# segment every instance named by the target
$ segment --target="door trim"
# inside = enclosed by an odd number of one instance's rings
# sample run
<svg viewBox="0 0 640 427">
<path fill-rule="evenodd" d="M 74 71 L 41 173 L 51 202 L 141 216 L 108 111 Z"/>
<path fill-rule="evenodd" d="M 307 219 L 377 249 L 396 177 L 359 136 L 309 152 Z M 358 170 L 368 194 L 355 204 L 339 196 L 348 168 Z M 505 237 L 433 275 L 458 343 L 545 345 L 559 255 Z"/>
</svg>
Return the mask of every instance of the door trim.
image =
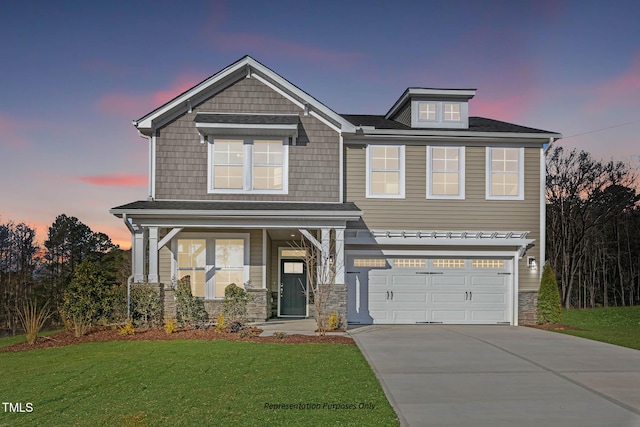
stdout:
<svg viewBox="0 0 640 427">
<path fill-rule="evenodd" d="M 278 276 L 277 287 L 278 291 L 277 304 L 277 317 L 287 318 L 290 317 L 299 317 L 301 316 L 287 315 L 281 315 L 281 294 L 282 272 L 282 260 L 302 260 L 305 258 L 299 257 L 290 256 L 282 257 L 282 250 L 293 249 L 290 247 L 284 247 L 278 247 Z M 305 318 L 309 318 L 309 297 L 308 292 L 306 293 L 305 310 Z M 307 290 L 308 290 L 309 283 L 307 283 Z M 305 272 L 306 270 L 306 264 L 305 266 Z"/>
</svg>

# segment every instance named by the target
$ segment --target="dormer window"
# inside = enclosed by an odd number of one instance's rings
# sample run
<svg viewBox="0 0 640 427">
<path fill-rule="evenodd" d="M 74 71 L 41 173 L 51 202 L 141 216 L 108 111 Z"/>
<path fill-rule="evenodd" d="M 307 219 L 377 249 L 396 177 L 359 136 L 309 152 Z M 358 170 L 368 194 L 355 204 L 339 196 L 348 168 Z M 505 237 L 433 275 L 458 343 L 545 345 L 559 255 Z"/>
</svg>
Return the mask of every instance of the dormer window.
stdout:
<svg viewBox="0 0 640 427">
<path fill-rule="evenodd" d="M 418 120 L 421 121 L 433 121 L 431 122 L 437 121 L 437 104 L 428 102 L 420 102 L 418 105 Z"/>
<path fill-rule="evenodd" d="M 461 119 L 460 103 L 443 103 L 444 111 L 444 122 L 459 122 Z"/>
</svg>

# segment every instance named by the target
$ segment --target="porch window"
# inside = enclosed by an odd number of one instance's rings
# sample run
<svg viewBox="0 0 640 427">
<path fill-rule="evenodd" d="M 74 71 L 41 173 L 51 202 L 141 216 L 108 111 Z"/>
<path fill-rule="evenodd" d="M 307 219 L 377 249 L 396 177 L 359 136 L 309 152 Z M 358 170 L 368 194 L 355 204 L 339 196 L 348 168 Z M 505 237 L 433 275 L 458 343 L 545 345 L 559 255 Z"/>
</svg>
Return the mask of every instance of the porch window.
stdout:
<svg viewBox="0 0 640 427">
<path fill-rule="evenodd" d="M 372 145 L 367 146 L 367 197 L 374 198 L 404 198 L 405 194 L 404 181 L 404 162 L 405 153 L 404 146 Z"/>
<path fill-rule="evenodd" d="M 487 147 L 486 152 L 487 172 L 486 183 L 487 181 L 486 196 L 487 199 L 507 200 L 511 199 L 520 200 L 524 200 L 524 173 L 523 164 L 524 148 L 497 148 Z"/>
<path fill-rule="evenodd" d="M 215 298 L 224 298 L 225 287 L 233 283 L 240 287 L 244 287 L 244 252 L 244 239 L 215 239 L 215 290 L 214 294 Z"/>
<path fill-rule="evenodd" d="M 209 138 L 209 160 L 208 189 L 209 193 L 229 193 L 238 194 L 242 193 L 261 194 L 288 194 L 288 138 L 244 138 L 240 139 L 214 138 Z"/>
<path fill-rule="evenodd" d="M 429 146 L 427 149 L 427 198 L 465 199 L 464 188 L 465 181 L 464 174 L 464 158 L 465 151 L 464 147 L 435 147 Z"/>
<path fill-rule="evenodd" d="M 177 261 L 178 279 L 181 279 L 189 275 L 192 294 L 197 297 L 205 298 L 206 274 L 206 239 L 178 239 L 178 252 Z"/>
</svg>

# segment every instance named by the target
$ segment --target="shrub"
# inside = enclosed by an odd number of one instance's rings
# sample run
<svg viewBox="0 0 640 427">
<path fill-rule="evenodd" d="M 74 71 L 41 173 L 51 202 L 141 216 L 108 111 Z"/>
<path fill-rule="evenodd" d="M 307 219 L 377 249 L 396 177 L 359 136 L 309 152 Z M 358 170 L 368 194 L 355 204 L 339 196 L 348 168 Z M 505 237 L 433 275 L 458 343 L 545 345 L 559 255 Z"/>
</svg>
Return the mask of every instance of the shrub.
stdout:
<svg viewBox="0 0 640 427">
<path fill-rule="evenodd" d="M 84 261 L 75 269 L 73 278 L 64 293 L 64 299 L 61 312 L 67 323 L 71 325 L 74 330 L 75 337 L 78 337 L 85 334 L 89 327 L 93 325 L 103 314 L 103 308 L 102 301 L 107 289 L 105 284 L 106 280 L 95 264 L 88 261 Z"/>
<path fill-rule="evenodd" d="M 244 325 L 242 322 L 238 321 L 233 321 L 228 325 L 229 332 L 233 333 L 237 333 L 243 330 L 244 329 Z"/>
<path fill-rule="evenodd" d="M 34 344 L 37 338 L 38 333 L 46 321 L 52 314 L 48 307 L 48 303 L 41 307 L 39 307 L 36 300 L 26 299 L 16 313 L 22 324 L 26 334 L 27 343 L 30 345 Z"/>
<path fill-rule="evenodd" d="M 176 300 L 176 306 L 178 321 L 184 324 L 190 324 L 199 323 L 205 321 L 208 316 L 204 306 L 204 302 L 203 300 L 192 295 L 189 276 L 186 276 L 178 281 L 175 292 Z"/>
<path fill-rule="evenodd" d="M 144 286 L 132 286 L 131 291 L 131 314 L 132 320 L 138 327 L 146 327 L 157 326 L 161 324 L 161 316 L 162 310 L 158 291 L 152 287 L 142 285 Z"/>
<path fill-rule="evenodd" d="M 241 338 L 251 338 L 255 336 L 254 332 L 252 329 L 247 328 L 240 330 L 240 331 L 238 335 Z"/>
<path fill-rule="evenodd" d="M 122 335 L 133 335 L 135 334 L 135 330 L 132 321 L 128 321 L 119 331 L 119 334 Z"/>
<path fill-rule="evenodd" d="M 173 319 L 168 319 L 165 324 L 164 326 L 164 330 L 167 334 L 171 334 L 177 331 L 178 327 Z"/>
<path fill-rule="evenodd" d="M 538 295 L 538 306 L 537 311 L 539 324 L 556 324 L 560 322 L 561 318 L 561 307 L 559 291 L 554 273 L 549 264 L 545 264 Z"/>
<path fill-rule="evenodd" d="M 340 324 L 340 318 L 337 312 L 333 311 L 332 313 L 331 311 L 328 321 L 328 326 L 329 330 L 335 330 L 339 328 Z"/>
<path fill-rule="evenodd" d="M 226 328 L 227 326 L 225 322 L 225 318 L 224 314 L 220 313 L 217 317 L 216 328 L 216 332 L 223 332 Z"/>
<path fill-rule="evenodd" d="M 277 331 L 272 334 L 273 338 L 278 340 L 282 340 L 288 337 L 288 333 L 284 332 Z"/>
<path fill-rule="evenodd" d="M 234 283 L 232 283 L 225 288 L 225 296 L 223 302 L 223 312 L 226 318 L 233 322 L 237 320 L 244 320 L 247 315 L 247 303 L 252 299 L 243 288 L 241 288 Z"/>
</svg>

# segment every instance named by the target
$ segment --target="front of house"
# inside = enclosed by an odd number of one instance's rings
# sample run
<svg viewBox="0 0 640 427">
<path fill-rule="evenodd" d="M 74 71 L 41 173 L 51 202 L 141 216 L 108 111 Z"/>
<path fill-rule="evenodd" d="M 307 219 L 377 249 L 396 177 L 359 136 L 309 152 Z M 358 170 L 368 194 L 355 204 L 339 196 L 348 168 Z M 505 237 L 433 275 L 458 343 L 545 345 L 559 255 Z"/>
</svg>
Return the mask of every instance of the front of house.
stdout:
<svg viewBox="0 0 640 427">
<path fill-rule="evenodd" d="M 309 247 L 319 248 L 320 262 L 334 265 L 332 308 L 350 323 L 415 323 L 514 324 L 532 321 L 544 252 L 544 146 L 560 138 L 559 134 L 468 115 L 475 90 L 408 88 L 385 115 L 340 115 L 248 55 L 133 123 L 149 145 L 149 198 L 113 208 L 110 212 L 121 218 L 132 234 L 133 282 L 156 284 L 171 301 L 174 281 L 189 275 L 193 294 L 204 299 L 207 310 L 214 316 L 229 283 L 241 284 L 254 298 L 249 311 L 253 321 L 276 317 L 308 317 L 310 309 L 305 257 Z"/>
</svg>

